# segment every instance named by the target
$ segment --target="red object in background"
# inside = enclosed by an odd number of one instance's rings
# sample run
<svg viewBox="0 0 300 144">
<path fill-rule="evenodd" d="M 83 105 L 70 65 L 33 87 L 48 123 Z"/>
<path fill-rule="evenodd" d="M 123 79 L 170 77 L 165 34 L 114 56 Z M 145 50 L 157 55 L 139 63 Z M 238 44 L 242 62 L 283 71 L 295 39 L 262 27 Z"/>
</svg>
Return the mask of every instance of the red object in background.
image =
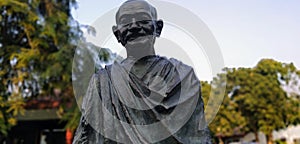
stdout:
<svg viewBox="0 0 300 144">
<path fill-rule="evenodd" d="M 67 129 L 66 132 L 66 144 L 72 144 L 73 132 L 69 129 Z"/>
<path fill-rule="evenodd" d="M 33 99 L 28 101 L 27 100 L 25 107 L 25 109 L 49 109 L 58 108 L 60 106 L 61 102 L 60 100 L 51 99 L 47 100 L 42 100 L 44 99 L 39 100 L 37 99 Z"/>
</svg>

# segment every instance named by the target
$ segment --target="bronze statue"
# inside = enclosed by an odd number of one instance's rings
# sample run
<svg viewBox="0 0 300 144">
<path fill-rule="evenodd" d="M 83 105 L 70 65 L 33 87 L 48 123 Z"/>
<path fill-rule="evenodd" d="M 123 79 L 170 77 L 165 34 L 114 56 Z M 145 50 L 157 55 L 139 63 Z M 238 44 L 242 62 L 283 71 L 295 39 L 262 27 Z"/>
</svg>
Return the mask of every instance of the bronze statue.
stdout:
<svg viewBox="0 0 300 144">
<path fill-rule="evenodd" d="M 122 4 L 116 15 L 116 26 L 113 26 L 113 32 L 119 42 L 126 48 L 127 54 L 127 58 L 121 62 L 117 62 L 104 68 L 99 70 L 92 78 L 81 107 L 82 117 L 76 132 L 73 143 L 131 143 L 135 144 L 146 143 L 173 144 L 185 143 L 189 144 L 196 143 L 211 143 L 210 134 L 205 122 L 204 113 L 204 108 L 200 90 L 200 83 L 194 73 L 192 68 L 173 58 L 170 59 L 156 55 L 154 47 L 155 39 L 160 36 L 163 26 L 163 20 L 157 20 L 157 13 L 155 8 L 147 2 L 142 0 L 129 0 Z"/>
</svg>

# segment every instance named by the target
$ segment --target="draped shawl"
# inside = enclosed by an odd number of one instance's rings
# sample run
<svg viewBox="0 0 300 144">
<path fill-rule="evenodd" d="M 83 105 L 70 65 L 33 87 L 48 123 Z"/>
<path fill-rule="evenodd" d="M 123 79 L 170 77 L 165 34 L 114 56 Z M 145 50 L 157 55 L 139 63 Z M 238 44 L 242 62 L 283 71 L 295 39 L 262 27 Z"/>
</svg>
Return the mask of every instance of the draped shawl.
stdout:
<svg viewBox="0 0 300 144">
<path fill-rule="evenodd" d="M 210 134 L 205 122 L 203 102 L 201 97 L 200 88 L 200 83 L 195 74 L 192 68 L 173 58 L 169 59 L 158 56 L 149 56 L 142 59 L 143 65 L 139 71 L 135 69 L 136 62 L 132 59 L 126 59 L 121 62 L 117 62 L 100 70 L 92 76 L 85 96 L 81 105 L 82 116 L 74 138 L 73 143 L 91 143 L 95 144 L 110 143 L 130 143 L 134 144 L 149 143 L 211 143 Z"/>
</svg>

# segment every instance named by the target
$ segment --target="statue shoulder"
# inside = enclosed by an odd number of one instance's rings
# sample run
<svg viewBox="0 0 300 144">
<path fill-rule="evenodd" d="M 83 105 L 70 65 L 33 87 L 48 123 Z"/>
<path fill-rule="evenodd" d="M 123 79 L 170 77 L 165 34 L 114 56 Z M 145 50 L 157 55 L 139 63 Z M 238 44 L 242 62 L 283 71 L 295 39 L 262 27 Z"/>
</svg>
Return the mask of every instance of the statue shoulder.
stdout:
<svg viewBox="0 0 300 144">
<path fill-rule="evenodd" d="M 190 66 L 177 59 L 173 58 L 170 58 L 169 61 L 178 69 L 179 68 L 180 69 L 184 69 L 193 71 L 193 68 Z"/>
</svg>

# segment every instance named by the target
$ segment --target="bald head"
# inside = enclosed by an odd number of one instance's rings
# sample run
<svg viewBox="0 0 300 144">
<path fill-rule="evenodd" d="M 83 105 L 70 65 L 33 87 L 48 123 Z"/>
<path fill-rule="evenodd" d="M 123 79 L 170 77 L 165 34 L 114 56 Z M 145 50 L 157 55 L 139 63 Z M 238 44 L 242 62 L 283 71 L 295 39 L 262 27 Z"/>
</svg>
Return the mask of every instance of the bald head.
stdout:
<svg viewBox="0 0 300 144">
<path fill-rule="evenodd" d="M 142 0 L 129 0 L 125 2 L 124 2 L 120 7 L 116 14 L 116 23 L 118 24 L 120 23 L 120 19 L 124 16 L 126 16 L 136 12 L 142 12 L 149 13 L 149 14 L 151 17 L 151 19 L 147 18 L 141 20 L 157 20 L 157 12 L 155 8 L 156 7 L 154 7 L 146 1 Z"/>
<path fill-rule="evenodd" d="M 113 32 L 119 42 L 129 50 L 130 49 L 137 51 L 132 47 L 144 47 L 146 50 L 148 45 L 152 47 L 147 49 L 154 49 L 153 45 L 155 41 L 155 37 L 159 37 L 163 26 L 163 20 L 157 20 L 157 13 L 155 8 L 147 2 L 143 0 L 130 0 L 123 3 L 120 7 L 116 15 L 116 25 L 112 27 Z"/>
</svg>

